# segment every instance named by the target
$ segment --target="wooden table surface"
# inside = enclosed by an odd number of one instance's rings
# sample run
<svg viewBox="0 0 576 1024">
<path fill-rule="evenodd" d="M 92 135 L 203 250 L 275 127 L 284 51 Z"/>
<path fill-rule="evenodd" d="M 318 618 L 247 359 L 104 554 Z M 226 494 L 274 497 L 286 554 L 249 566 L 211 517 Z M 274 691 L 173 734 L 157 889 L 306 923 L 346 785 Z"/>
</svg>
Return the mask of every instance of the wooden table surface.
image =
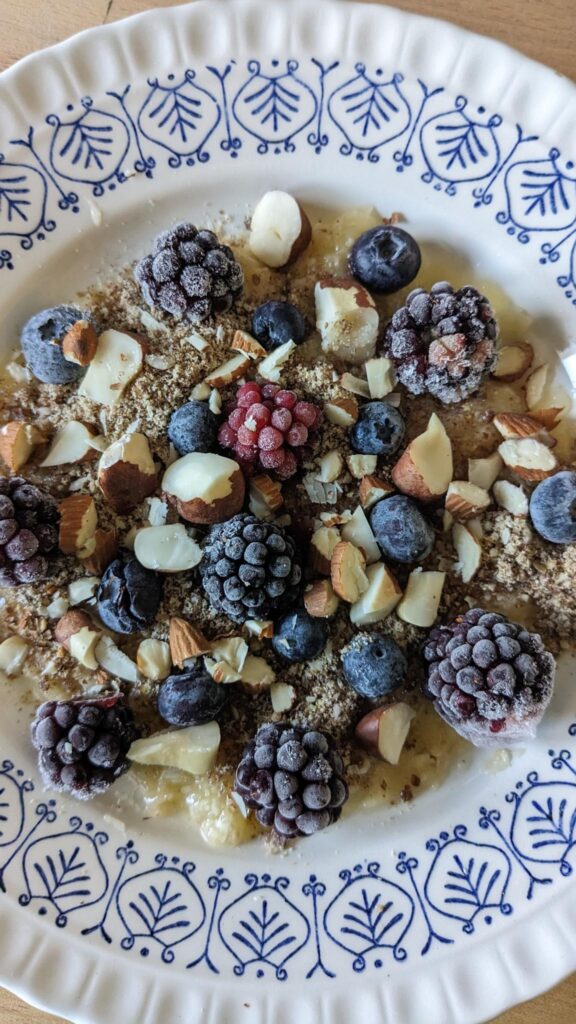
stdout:
<svg viewBox="0 0 576 1024">
<path fill-rule="evenodd" d="M 571 77 L 576 77 L 576 9 L 573 0 L 486 0 L 480 3 L 464 0 L 397 0 L 396 6 L 403 9 L 443 17 L 471 30 L 490 35 L 508 43 L 530 56 Z M 0 0 L 0 71 L 25 54 L 57 42 L 82 29 L 113 21 L 152 7 L 171 6 L 176 0 L 19 0 Z M 544 1020 L 553 1024 L 573 1024 L 576 1020 L 576 974 L 561 985 L 539 998 L 503 1014 L 494 1024 L 540 1024 Z M 0 990 L 0 1024 L 64 1024 L 61 1020 L 32 1008 L 6 991 Z M 127 1020 L 124 1024 L 138 1024 Z"/>
</svg>

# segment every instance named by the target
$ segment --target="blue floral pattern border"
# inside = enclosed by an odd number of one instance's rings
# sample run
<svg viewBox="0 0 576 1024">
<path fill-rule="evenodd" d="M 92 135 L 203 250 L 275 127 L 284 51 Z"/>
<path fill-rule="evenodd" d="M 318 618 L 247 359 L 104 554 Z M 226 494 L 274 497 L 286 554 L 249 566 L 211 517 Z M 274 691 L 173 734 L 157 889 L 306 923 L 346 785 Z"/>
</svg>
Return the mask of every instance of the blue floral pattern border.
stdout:
<svg viewBox="0 0 576 1024">
<path fill-rule="evenodd" d="M 369 860 L 338 871 L 311 874 L 302 886 L 275 872 L 249 873 L 232 881 L 223 867 L 211 868 L 203 878 L 194 863 L 166 853 L 144 854 L 131 839 L 115 847 L 108 834 L 80 816 L 68 817 L 52 798 L 33 801 L 34 784 L 8 759 L 0 765 L 0 890 L 64 930 L 70 924 L 83 936 L 92 936 L 119 951 L 134 951 L 168 965 L 231 977 L 287 979 L 342 976 L 344 963 L 355 973 L 423 958 L 435 947 L 457 943 L 513 913 L 542 890 L 573 874 L 576 863 L 576 768 L 571 750 L 549 751 L 550 770 L 543 779 L 533 770 L 506 795 L 502 808 L 480 807 L 475 826 L 457 825 L 426 841 L 423 849 L 399 852 L 394 870 Z M 569 736 L 576 737 L 576 723 L 569 728 Z"/>
<path fill-rule="evenodd" d="M 38 146 L 34 126 L 3 145 L 12 147 L 8 159 L 0 151 L 0 244 L 0 268 L 13 269 L 17 244 L 24 252 L 56 230 L 62 215 L 78 213 L 81 195 L 100 196 L 123 185 L 136 172 L 153 179 L 160 162 L 175 170 L 207 163 L 218 150 L 237 160 L 244 152 L 289 155 L 306 146 L 318 155 L 329 147 L 341 156 L 374 163 L 389 159 L 399 174 L 418 175 L 422 182 L 449 196 L 465 194 L 474 209 L 492 208 L 496 222 L 524 246 L 532 243 L 539 263 L 555 265 L 556 281 L 566 298 L 576 306 L 576 169 L 573 159 L 563 158 L 556 147 L 545 153 L 536 136 L 471 102 L 463 94 L 451 99 L 444 89 L 357 62 L 352 69 L 336 61 L 326 64 L 312 58 L 308 63 L 292 59 L 262 61 L 252 58 L 245 67 L 232 60 L 222 67 L 209 65 L 126 85 L 122 91 L 110 91 L 96 101 L 87 95 L 58 113 L 47 114 L 42 146 Z"/>
</svg>

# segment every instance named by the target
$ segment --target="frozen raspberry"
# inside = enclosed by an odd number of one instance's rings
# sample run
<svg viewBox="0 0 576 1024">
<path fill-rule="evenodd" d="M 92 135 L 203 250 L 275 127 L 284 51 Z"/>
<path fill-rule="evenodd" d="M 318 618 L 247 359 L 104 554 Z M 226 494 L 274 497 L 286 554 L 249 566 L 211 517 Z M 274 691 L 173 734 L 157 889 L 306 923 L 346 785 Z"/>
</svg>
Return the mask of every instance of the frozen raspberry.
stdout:
<svg viewBox="0 0 576 1024">
<path fill-rule="evenodd" d="M 227 410 L 227 419 L 220 429 L 218 437 L 220 447 L 233 450 L 237 460 L 246 472 L 260 468 L 273 472 L 281 479 L 287 479 L 296 473 L 299 464 L 310 456 L 315 440 L 315 431 L 321 422 L 321 410 L 311 402 L 300 401 L 297 394 L 270 383 L 258 384 L 253 381 L 239 386 L 235 401 Z"/>
<path fill-rule="evenodd" d="M 461 735 L 478 747 L 502 747 L 532 738 L 552 696 L 555 671 L 554 659 L 546 649 L 539 635 L 528 631 L 521 625 L 507 621 L 503 615 L 472 608 L 446 626 L 439 626 L 432 630 L 422 652 L 429 668 L 424 693 L 434 701 L 435 710 Z"/>
</svg>

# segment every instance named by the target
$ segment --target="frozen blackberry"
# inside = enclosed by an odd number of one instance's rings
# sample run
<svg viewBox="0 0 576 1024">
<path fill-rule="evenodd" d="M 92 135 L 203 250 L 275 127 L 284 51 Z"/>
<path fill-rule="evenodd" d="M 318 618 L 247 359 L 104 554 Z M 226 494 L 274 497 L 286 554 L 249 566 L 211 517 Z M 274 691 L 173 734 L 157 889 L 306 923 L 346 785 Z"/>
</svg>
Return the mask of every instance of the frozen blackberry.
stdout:
<svg viewBox="0 0 576 1024">
<path fill-rule="evenodd" d="M 435 708 L 444 720 L 462 736 L 478 747 L 501 747 L 532 738 L 552 696 L 555 672 L 554 658 L 545 648 L 541 637 L 518 624 L 508 621 L 503 615 L 476 608 L 468 611 L 449 624 L 432 630 L 422 651 L 429 668 L 423 692 L 434 701 Z"/>
<path fill-rule="evenodd" d="M 150 307 L 163 310 L 178 320 L 200 323 L 215 314 L 228 311 L 243 289 L 243 271 L 230 248 L 221 243 L 212 231 L 197 228 L 190 223 L 182 223 L 158 236 L 154 243 L 152 253 L 144 257 L 135 267 L 135 277 L 141 289 L 144 300 Z"/>
<path fill-rule="evenodd" d="M 457 290 L 447 282 L 438 282 L 427 292 L 421 288 L 414 289 L 407 297 L 405 304 L 394 313 L 385 333 L 385 352 L 394 362 L 399 380 L 411 393 L 417 395 L 429 392 L 445 404 L 459 402 L 476 391 L 495 363 L 498 326 L 489 300 L 469 284 Z"/>
<path fill-rule="evenodd" d="M 46 578 L 50 573 L 51 560 L 58 550 L 58 533 L 59 515 L 57 503 L 49 494 L 20 477 L 0 477 L 0 586 L 15 586 L 23 584 L 34 584 Z"/>
<path fill-rule="evenodd" d="M 140 632 L 152 623 L 157 613 L 161 600 L 163 584 L 160 574 L 141 565 L 135 557 L 127 554 L 114 560 L 107 568 L 103 574 L 97 594 L 97 608 L 100 619 L 108 628 L 122 634 L 128 634 Z"/>
<path fill-rule="evenodd" d="M 263 522 L 250 513 L 239 513 L 225 523 L 212 525 L 204 544 L 204 555 L 199 567 L 203 586 L 210 603 L 215 610 L 223 612 L 236 622 L 243 623 L 246 619 L 276 616 L 294 605 L 299 595 L 302 573 L 294 540 L 281 528 L 271 523 Z"/>
<path fill-rule="evenodd" d="M 253 740 L 248 743 L 236 771 L 235 790 L 243 799 L 248 807 L 255 810 L 258 822 L 266 828 L 272 829 L 283 840 L 314 834 L 338 820 L 348 795 L 343 761 L 331 737 L 324 733 L 307 727 L 293 726 L 288 723 L 266 723 L 259 728 Z"/>
<path fill-rule="evenodd" d="M 114 695 L 89 699 L 82 698 L 65 701 L 49 701 L 39 706 L 31 728 L 32 745 L 37 749 L 40 775 L 46 787 L 86 801 L 104 792 L 129 766 L 127 755 L 131 745 L 138 735 L 131 710 L 125 704 L 123 694 Z"/>
<path fill-rule="evenodd" d="M 63 305 L 40 311 L 28 320 L 21 333 L 21 346 L 27 366 L 37 379 L 47 384 L 66 384 L 77 381 L 85 375 L 87 368 L 65 358 L 62 351 L 62 342 L 65 336 L 77 322 L 84 321 L 95 327 L 95 323 L 90 313 L 73 306 Z"/>
</svg>

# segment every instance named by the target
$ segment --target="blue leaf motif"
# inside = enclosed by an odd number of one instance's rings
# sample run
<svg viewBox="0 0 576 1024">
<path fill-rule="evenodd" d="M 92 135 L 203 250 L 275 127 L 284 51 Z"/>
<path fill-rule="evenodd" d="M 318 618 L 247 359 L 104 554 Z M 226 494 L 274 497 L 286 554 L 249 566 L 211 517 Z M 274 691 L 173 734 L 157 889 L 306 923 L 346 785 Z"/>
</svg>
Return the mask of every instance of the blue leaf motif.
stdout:
<svg viewBox="0 0 576 1024">
<path fill-rule="evenodd" d="M 24 856 L 23 866 L 27 892 L 20 897 L 20 902 L 24 905 L 36 900 L 53 905 L 58 914 L 57 923 L 64 925 L 68 915 L 79 908 L 89 906 L 99 901 L 106 890 L 108 878 L 97 847 L 106 837 L 92 837 L 79 832 L 76 826 L 72 832 L 38 839 L 28 847 Z"/>
<path fill-rule="evenodd" d="M 453 110 L 432 116 L 423 125 L 420 132 L 420 138 L 423 155 L 432 175 L 443 181 L 451 183 L 477 181 L 489 176 L 498 166 L 500 154 L 495 128 L 501 123 L 501 118 L 495 115 L 487 121 L 478 121 L 469 116 L 465 110 L 466 102 L 463 97 L 459 97 Z"/>
<path fill-rule="evenodd" d="M 24 812 L 21 788 L 15 780 L 4 771 L 0 773 L 0 847 L 9 846 L 16 841 L 22 831 Z"/>
<path fill-rule="evenodd" d="M 516 807 L 512 827 L 512 840 L 516 849 L 528 860 L 565 863 L 569 853 L 576 845 L 576 788 L 568 783 L 539 783 L 524 791 Z"/>
<path fill-rule="evenodd" d="M 399 136 L 408 128 L 411 116 L 410 108 L 399 87 L 403 77 L 397 73 L 388 81 L 382 81 L 380 69 L 374 78 L 369 77 L 363 64 L 356 65 L 357 76 L 335 89 L 328 102 L 329 113 L 348 141 L 344 151 L 349 154 L 353 148 L 360 150 L 373 150 Z"/>
<path fill-rule="evenodd" d="M 162 958 L 168 963 L 175 958 L 171 948 L 191 937 L 202 927 L 205 917 L 204 903 L 189 876 L 193 870 L 193 865 L 184 864 L 181 869 L 164 867 L 165 858 L 160 858 L 158 869 L 141 873 L 128 879 L 120 886 L 117 896 L 117 909 L 126 930 L 126 936 L 122 941 L 123 948 L 133 948 L 136 938 L 155 942 L 163 949 Z"/>
<path fill-rule="evenodd" d="M 47 191 L 45 180 L 41 174 L 32 167 L 4 162 L 0 155 L 0 235 L 13 236 L 31 236 L 40 228 L 43 222 Z"/>
<path fill-rule="evenodd" d="M 310 934 L 310 926 L 305 916 L 283 893 L 288 884 L 286 879 L 281 878 L 272 884 L 269 875 L 262 876 L 262 884 L 258 884 L 258 876 L 247 875 L 248 890 L 227 906 L 220 915 L 218 929 L 222 941 L 235 960 L 234 972 L 241 976 L 249 965 L 258 965 L 257 976 L 262 978 L 265 966 L 272 967 L 278 980 L 284 980 L 287 976 L 285 965 L 307 942 Z"/>
<path fill-rule="evenodd" d="M 292 137 L 308 125 L 316 115 L 317 103 L 314 94 L 307 84 L 296 77 L 297 61 L 287 61 L 287 71 L 265 75 L 258 61 L 250 61 L 249 66 L 252 75 L 235 96 L 232 107 L 235 118 L 248 132 L 260 140 L 263 152 L 271 145 L 288 144 Z M 279 62 L 273 61 L 273 67 Z"/>
<path fill-rule="evenodd" d="M 56 173 L 69 180 L 97 185 L 121 174 L 121 167 L 129 147 L 130 137 L 125 123 L 116 115 L 94 108 L 90 99 L 83 100 L 84 112 L 77 118 L 68 122 L 61 121 L 57 115 L 50 115 L 47 119 L 48 123 L 55 126 L 50 149 L 50 161 Z"/>
<path fill-rule="evenodd" d="M 180 81 L 174 82 L 174 75 L 170 75 L 166 84 L 161 84 L 158 79 L 149 80 L 150 91 L 138 115 L 138 125 L 144 136 L 170 152 L 174 158 L 173 166 L 178 166 L 182 158 L 192 158 L 195 153 L 200 160 L 208 158 L 201 150 L 219 122 L 221 115 L 220 107 L 213 95 L 195 82 L 195 73 L 189 69 Z"/>
<path fill-rule="evenodd" d="M 30 207 L 30 201 L 27 197 L 30 191 L 26 184 L 26 178 L 24 174 L 11 177 L 5 177 L 0 184 L 0 219 L 4 217 L 8 224 L 19 219 L 25 223 L 28 218 L 26 207 Z"/>
<path fill-rule="evenodd" d="M 345 880 L 344 886 L 328 906 L 324 916 L 325 930 L 336 944 L 355 955 L 354 970 L 363 970 L 366 965 L 366 956 L 369 952 L 390 948 L 397 960 L 405 959 L 406 953 L 400 945 L 412 922 L 414 914 L 414 902 L 407 892 L 395 883 L 379 876 L 375 864 L 374 869 Z"/>
<path fill-rule="evenodd" d="M 476 843 L 462 839 L 455 839 L 448 842 L 438 850 L 427 877 L 424 889 L 426 897 L 431 906 L 443 915 L 466 922 L 466 931 L 472 931 L 475 917 L 490 908 L 499 908 L 504 914 L 511 911 L 504 901 L 511 870 L 510 861 L 505 852 L 492 845 Z"/>
<path fill-rule="evenodd" d="M 519 226 L 529 231 L 553 231 L 564 230 L 572 226 L 576 221 L 576 179 L 562 170 L 559 164 L 557 151 L 553 150 L 547 159 L 517 162 L 510 167 L 505 178 L 505 186 L 508 200 L 510 217 Z"/>
</svg>

